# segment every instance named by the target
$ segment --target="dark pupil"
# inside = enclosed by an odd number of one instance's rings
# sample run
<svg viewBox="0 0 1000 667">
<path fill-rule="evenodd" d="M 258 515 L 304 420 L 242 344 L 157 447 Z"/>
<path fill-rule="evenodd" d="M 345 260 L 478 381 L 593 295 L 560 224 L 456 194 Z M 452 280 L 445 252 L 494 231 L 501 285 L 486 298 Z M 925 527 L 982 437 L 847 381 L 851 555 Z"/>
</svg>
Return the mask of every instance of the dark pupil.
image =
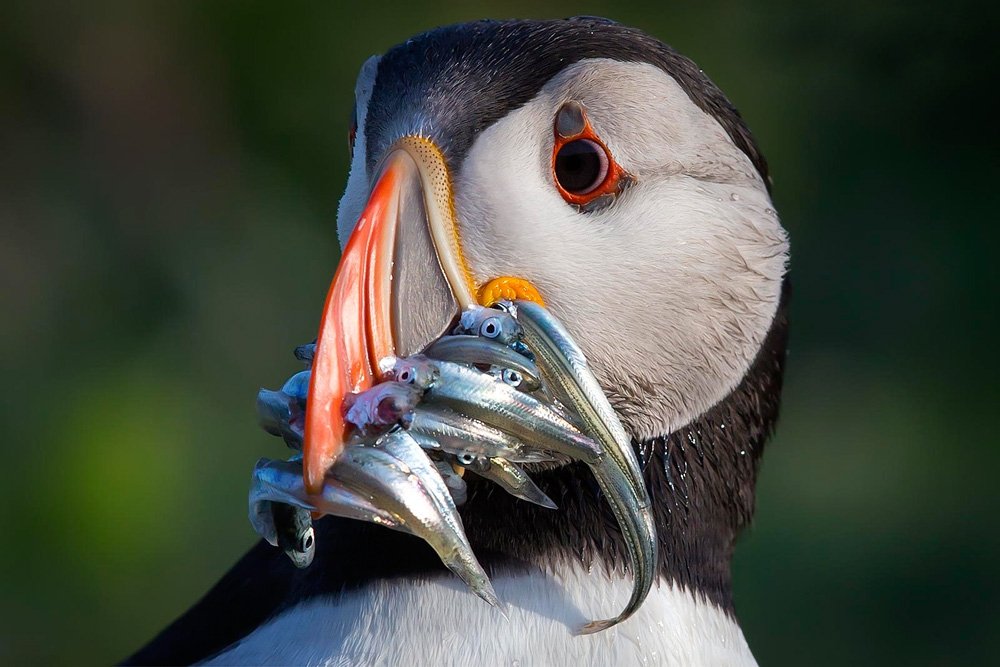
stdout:
<svg viewBox="0 0 1000 667">
<path fill-rule="evenodd" d="M 555 171 L 556 177 L 561 187 L 569 193 L 584 193 L 599 185 L 599 180 L 602 176 L 602 163 L 599 146 L 587 140 L 575 140 L 564 145 L 557 154 L 555 164 Z"/>
</svg>

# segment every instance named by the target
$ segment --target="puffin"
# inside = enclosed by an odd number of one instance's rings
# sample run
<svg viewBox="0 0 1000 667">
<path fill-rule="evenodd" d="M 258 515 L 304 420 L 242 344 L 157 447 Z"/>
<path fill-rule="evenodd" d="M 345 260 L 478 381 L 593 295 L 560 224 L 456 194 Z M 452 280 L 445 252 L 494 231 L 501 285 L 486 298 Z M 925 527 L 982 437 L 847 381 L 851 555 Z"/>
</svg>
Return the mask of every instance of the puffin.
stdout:
<svg viewBox="0 0 1000 667">
<path fill-rule="evenodd" d="M 541 300 L 574 337 L 631 438 L 652 504 L 658 554 L 655 583 L 644 604 L 626 621 L 596 634 L 579 635 L 573 629 L 627 600 L 632 583 L 623 535 L 597 484 L 581 464 L 525 466 L 558 510 L 523 502 L 470 475 L 460 514 L 470 543 L 491 579 L 502 606 L 495 609 L 472 594 L 420 539 L 376 525 L 330 516 L 315 521 L 315 555 L 309 567 L 298 568 L 279 550 L 261 540 L 199 601 L 123 664 L 504 665 L 755 665 L 734 608 L 731 567 L 735 544 L 754 514 L 755 484 L 763 450 L 778 417 L 788 326 L 788 238 L 773 205 L 767 163 L 739 112 L 693 61 L 641 30 L 593 16 L 560 20 L 487 20 L 435 28 L 364 62 L 356 82 L 349 177 L 336 216 L 343 252 L 319 330 L 340 341 L 328 363 L 343 365 L 380 340 L 407 354 L 434 340 L 465 305 L 497 296 Z M 316 423 L 303 461 L 307 484 L 314 483 L 337 453 Z M 377 295 L 363 329 L 329 315 L 353 305 L 346 284 Z M 373 255 L 380 271 L 359 269 Z"/>
</svg>

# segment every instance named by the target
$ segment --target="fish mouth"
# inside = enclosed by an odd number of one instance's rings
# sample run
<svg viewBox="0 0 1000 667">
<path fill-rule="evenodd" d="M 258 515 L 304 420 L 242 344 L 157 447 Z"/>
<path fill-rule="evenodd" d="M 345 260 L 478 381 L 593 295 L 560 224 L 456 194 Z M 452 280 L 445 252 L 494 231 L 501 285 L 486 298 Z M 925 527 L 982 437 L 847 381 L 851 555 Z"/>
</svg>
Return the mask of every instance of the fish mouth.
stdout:
<svg viewBox="0 0 1000 667">
<path fill-rule="evenodd" d="M 424 137 L 406 136 L 395 142 L 379 165 L 365 206 L 345 246 L 323 309 L 311 375 L 303 441 L 303 477 L 309 493 L 320 493 L 328 470 L 344 450 L 348 435 L 343 413 L 345 396 L 368 389 L 381 378 L 380 363 L 385 358 L 414 354 L 445 333 L 461 311 L 475 305 L 489 305 L 501 299 L 522 299 L 544 304 L 536 287 L 522 277 L 500 276 L 479 284 L 464 257 L 455 211 L 451 173 L 444 156 L 434 142 Z"/>
</svg>

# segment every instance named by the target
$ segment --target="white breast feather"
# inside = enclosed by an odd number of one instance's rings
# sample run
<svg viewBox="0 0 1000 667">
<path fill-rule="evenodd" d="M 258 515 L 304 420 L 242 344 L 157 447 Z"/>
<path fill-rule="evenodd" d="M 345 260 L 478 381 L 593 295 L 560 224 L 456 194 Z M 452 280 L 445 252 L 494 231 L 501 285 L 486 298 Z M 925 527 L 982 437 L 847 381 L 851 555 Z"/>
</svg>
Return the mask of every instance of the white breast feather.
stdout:
<svg viewBox="0 0 1000 667">
<path fill-rule="evenodd" d="M 253 664 L 258 665 L 500 665 L 527 667 L 534 665 L 719 665 L 746 666 L 757 665 L 738 625 L 722 611 L 685 590 L 660 583 L 634 617 L 607 631 L 586 637 L 572 634 L 586 620 L 609 617 L 621 609 L 631 589 L 631 581 L 576 567 L 561 569 L 559 573 L 495 577 L 493 582 L 505 608 L 506 618 L 470 593 L 457 579 L 445 576 L 424 580 L 402 579 L 379 581 L 361 590 L 334 597 L 318 598 L 289 610 L 252 633 L 236 647 L 208 662 L 213 665 Z"/>
</svg>

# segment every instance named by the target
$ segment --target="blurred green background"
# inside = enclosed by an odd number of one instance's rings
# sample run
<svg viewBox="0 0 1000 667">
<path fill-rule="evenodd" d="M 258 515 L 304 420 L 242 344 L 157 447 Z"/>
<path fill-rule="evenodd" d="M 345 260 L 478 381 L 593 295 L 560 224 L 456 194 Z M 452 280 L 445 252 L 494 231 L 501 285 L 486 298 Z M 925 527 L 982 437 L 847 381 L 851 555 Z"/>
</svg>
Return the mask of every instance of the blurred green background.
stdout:
<svg viewBox="0 0 1000 667">
<path fill-rule="evenodd" d="M 282 449 L 255 426 L 254 399 L 258 386 L 277 386 L 296 366 L 290 350 L 311 338 L 337 254 L 333 222 L 347 167 L 346 135 L 355 75 L 363 59 L 431 26 L 481 17 L 603 15 L 641 27 L 693 57 L 743 111 L 773 167 L 775 200 L 793 239 L 793 332 L 782 422 L 763 463 L 756 523 L 741 542 L 735 566 L 737 607 L 750 644 L 764 665 L 987 664 L 1000 654 L 997 489 L 998 188 L 996 4 L 955 2 L 931 5 L 860 2 L 535 2 L 279 3 L 186 1 L 157 3 L 5 3 L 0 11 L 0 354 L 3 441 L 0 664 L 108 663 L 129 654 L 201 595 L 255 539 L 246 519 L 245 491 L 254 460 Z"/>
</svg>

